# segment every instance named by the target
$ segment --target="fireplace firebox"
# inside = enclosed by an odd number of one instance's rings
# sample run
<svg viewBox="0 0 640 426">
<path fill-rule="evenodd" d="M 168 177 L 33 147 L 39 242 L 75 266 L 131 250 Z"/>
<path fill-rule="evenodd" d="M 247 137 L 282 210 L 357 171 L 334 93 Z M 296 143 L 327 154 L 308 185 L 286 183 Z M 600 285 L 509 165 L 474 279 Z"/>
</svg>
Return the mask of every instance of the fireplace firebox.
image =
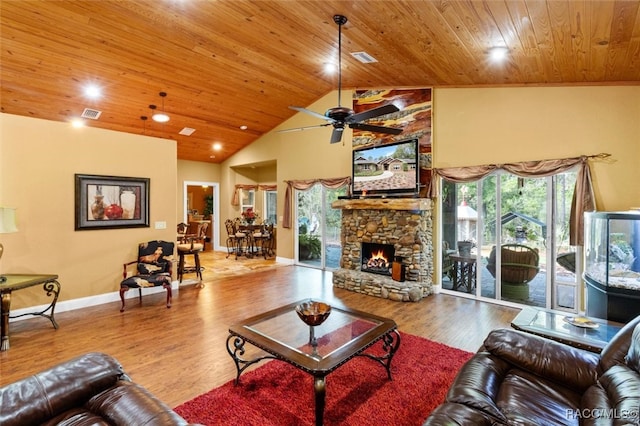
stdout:
<svg viewBox="0 0 640 426">
<path fill-rule="evenodd" d="M 366 272 L 389 276 L 392 276 L 392 262 L 394 258 L 395 250 L 394 245 L 390 244 L 383 244 L 362 242 L 361 247 L 361 271 Z"/>
</svg>

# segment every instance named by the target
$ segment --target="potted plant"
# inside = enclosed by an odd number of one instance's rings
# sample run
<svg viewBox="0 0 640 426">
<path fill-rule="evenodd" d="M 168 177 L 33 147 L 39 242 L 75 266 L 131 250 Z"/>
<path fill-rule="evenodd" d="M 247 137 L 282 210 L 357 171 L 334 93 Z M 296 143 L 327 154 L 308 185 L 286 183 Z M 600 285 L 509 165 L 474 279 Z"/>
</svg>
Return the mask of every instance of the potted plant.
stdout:
<svg viewBox="0 0 640 426">
<path fill-rule="evenodd" d="M 308 234 L 300 234 L 298 239 L 299 249 L 299 259 L 304 260 L 318 259 L 321 255 L 321 250 L 322 248 L 320 239 L 317 236 Z"/>
</svg>

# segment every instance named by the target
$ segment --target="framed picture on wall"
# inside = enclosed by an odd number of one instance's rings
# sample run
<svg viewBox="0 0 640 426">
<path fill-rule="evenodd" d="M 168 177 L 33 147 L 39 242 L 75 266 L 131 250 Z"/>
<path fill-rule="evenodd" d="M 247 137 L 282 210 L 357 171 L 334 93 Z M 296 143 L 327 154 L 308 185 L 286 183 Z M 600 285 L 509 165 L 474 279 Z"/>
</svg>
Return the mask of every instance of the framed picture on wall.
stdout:
<svg viewBox="0 0 640 426">
<path fill-rule="evenodd" d="M 88 230 L 118 228 L 149 227 L 149 190 L 150 180 L 146 178 L 124 177 L 75 174 L 75 230 Z"/>
</svg>

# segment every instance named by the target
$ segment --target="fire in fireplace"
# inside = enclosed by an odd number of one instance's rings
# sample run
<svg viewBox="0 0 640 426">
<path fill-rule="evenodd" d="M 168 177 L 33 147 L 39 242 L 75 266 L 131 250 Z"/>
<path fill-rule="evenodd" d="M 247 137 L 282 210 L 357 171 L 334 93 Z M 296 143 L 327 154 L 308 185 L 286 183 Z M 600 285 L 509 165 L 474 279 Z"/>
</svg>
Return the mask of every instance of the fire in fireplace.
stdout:
<svg viewBox="0 0 640 426">
<path fill-rule="evenodd" d="M 368 243 L 364 242 L 361 245 L 361 271 L 366 272 L 384 275 L 391 276 L 392 265 L 392 261 L 394 257 L 395 249 L 393 245 L 389 244 Z"/>
</svg>

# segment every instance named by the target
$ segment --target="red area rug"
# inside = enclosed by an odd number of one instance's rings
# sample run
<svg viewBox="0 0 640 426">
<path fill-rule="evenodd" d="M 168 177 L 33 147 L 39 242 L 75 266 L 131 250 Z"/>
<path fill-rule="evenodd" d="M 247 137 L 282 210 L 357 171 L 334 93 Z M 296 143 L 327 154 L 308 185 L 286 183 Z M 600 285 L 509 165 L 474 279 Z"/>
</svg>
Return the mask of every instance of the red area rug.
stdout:
<svg viewBox="0 0 640 426">
<path fill-rule="evenodd" d="M 406 333 L 401 333 L 401 345 L 393 360 L 391 369 L 393 380 L 389 381 L 384 367 L 367 357 L 356 357 L 326 376 L 326 404 L 324 418 L 324 425 L 358 426 L 367 425 L 421 425 L 432 410 L 443 401 L 446 393 L 458 370 L 473 354 Z M 268 362 L 259 368 L 241 375 L 240 385 L 234 386 L 233 381 L 229 382 L 179 406 L 175 410 L 189 422 L 207 425 L 244 426 L 298 426 L 315 424 L 313 383 L 312 376 L 284 362 L 275 360 Z M 368 351 L 379 350 L 380 342 Z M 229 368 L 234 368 L 230 359 Z"/>
</svg>

